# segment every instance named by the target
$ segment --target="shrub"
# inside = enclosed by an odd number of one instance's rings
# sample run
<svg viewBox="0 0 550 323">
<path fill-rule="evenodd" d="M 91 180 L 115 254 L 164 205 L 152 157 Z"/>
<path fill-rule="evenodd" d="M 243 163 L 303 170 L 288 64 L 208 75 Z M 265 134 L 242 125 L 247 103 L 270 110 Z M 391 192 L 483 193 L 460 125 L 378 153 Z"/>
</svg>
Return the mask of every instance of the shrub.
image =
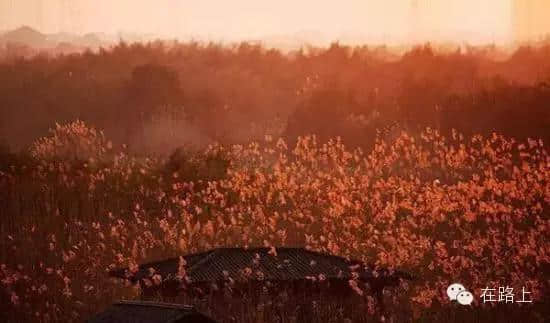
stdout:
<svg viewBox="0 0 550 323">
<path fill-rule="evenodd" d="M 106 139 L 102 131 L 98 131 L 94 128 L 87 125 L 82 121 L 76 120 L 77 121 L 62 125 L 56 123 L 55 129 L 50 129 L 50 135 L 39 139 L 34 142 L 30 149 L 31 155 L 37 159 L 48 160 L 91 160 L 89 159 L 99 160 L 105 158 L 112 147 L 112 143 Z"/>
</svg>

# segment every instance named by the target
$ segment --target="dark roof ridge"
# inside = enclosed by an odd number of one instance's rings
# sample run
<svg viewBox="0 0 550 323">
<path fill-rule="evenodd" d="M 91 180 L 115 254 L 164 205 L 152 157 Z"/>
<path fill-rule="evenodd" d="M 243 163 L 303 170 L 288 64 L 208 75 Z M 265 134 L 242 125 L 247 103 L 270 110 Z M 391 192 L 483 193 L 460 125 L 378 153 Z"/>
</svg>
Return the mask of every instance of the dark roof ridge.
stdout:
<svg viewBox="0 0 550 323">
<path fill-rule="evenodd" d="M 276 250 L 302 250 L 306 252 L 318 255 L 327 256 L 338 258 L 341 258 L 352 261 L 360 261 L 358 260 L 347 257 L 331 254 L 327 252 L 323 252 L 310 249 L 306 247 L 286 246 L 280 246 L 282 247 L 274 246 L 269 247 L 219 247 L 210 249 L 210 251 L 227 250 L 233 250 L 256 251 L 269 251 L 272 247 Z M 201 254 L 199 253 L 195 253 L 194 255 Z"/>
<path fill-rule="evenodd" d="M 150 307 L 154 307 L 171 309 L 175 309 L 189 311 L 193 311 L 196 309 L 191 305 L 178 304 L 161 302 L 149 301 L 137 301 L 125 300 L 121 300 L 116 302 L 113 304 L 118 306 L 125 305 L 137 306 Z"/>
<path fill-rule="evenodd" d="M 213 253 L 225 250 L 240 250 L 253 252 L 254 251 L 269 251 L 271 247 L 217 247 L 198 252 L 183 255 L 184 258 L 189 257 L 208 254 L 206 257 L 210 258 Z M 322 252 L 309 249 L 305 247 L 282 247 L 272 246 L 277 250 L 302 250 L 306 252 L 318 255 L 331 257 L 338 258 L 342 258 L 354 262 L 362 262 L 359 260 L 350 258 L 337 255 L 331 254 L 327 252 Z M 179 260 L 180 255 L 176 257 L 172 257 L 161 260 L 148 262 L 142 265 L 153 265 L 166 262 Z M 203 263 L 202 259 L 199 263 Z"/>
<path fill-rule="evenodd" d="M 209 251 L 203 252 L 205 253 L 209 253 L 202 259 L 201 259 L 187 269 L 189 270 L 193 270 L 193 268 L 194 268 L 205 263 L 210 260 L 219 252 L 219 248 L 215 248 L 217 249 L 210 249 Z"/>
<path fill-rule="evenodd" d="M 192 253 L 181 256 L 167 258 L 160 260 L 143 263 L 140 267 L 145 266 L 152 267 L 156 265 L 174 261 L 179 261 L 180 257 L 186 258 L 200 255 L 204 255 L 205 257 L 187 268 L 190 270 L 198 265 L 203 264 L 221 251 L 228 250 L 239 250 L 251 252 L 257 251 L 268 252 L 272 247 L 217 247 L 206 250 Z M 344 259 L 349 262 L 363 264 L 363 262 L 359 260 L 347 257 L 331 254 L 327 252 L 323 252 L 312 250 L 306 247 L 296 247 L 298 246 L 289 247 L 285 246 L 281 247 L 271 246 L 277 250 L 301 250 L 307 253 L 327 257 Z M 113 269 L 108 273 L 116 277 L 124 278 L 117 272 L 122 269 Z"/>
<path fill-rule="evenodd" d="M 306 252 L 314 254 L 319 255 L 326 257 L 339 258 L 347 260 L 345 261 L 354 262 L 358 262 L 363 263 L 362 261 L 352 258 L 342 256 L 333 254 L 327 252 L 323 252 L 309 249 L 307 248 L 303 248 Z"/>
<path fill-rule="evenodd" d="M 204 251 L 187 254 L 180 256 L 165 258 L 161 260 L 158 260 L 144 263 L 139 267 L 144 266 L 153 266 L 155 265 L 173 261 L 179 261 L 180 257 L 183 257 L 185 260 L 185 257 L 190 257 L 194 256 L 210 254 L 214 252 L 216 248 L 212 249 L 209 249 Z"/>
</svg>

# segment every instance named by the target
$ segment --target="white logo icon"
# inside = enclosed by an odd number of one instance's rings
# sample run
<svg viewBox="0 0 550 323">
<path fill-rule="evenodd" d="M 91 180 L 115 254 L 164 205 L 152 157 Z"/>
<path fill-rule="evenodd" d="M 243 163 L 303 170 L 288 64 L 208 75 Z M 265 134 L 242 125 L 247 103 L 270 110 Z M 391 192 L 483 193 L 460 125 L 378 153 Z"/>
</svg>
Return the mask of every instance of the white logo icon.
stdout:
<svg viewBox="0 0 550 323">
<path fill-rule="evenodd" d="M 470 305 L 473 301 L 473 294 L 468 291 L 463 291 L 458 294 L 456 298 L 459 304 L 464 305 Z"/>
<path fill-rule="evenodd" d="M 451 284 L 447 289 L 447 294 L 449 298 L 451 301 L 456 300 L 457 300 L 457 295 L 462 292 L 467 290 L 465 288 L 462 284 L 456 283 L 453 284 Z"/>
<path fill-rule="evenodd" d="M 467 290 L 466 289 L 462 284 L 459 283 L 455 283 L 448 286 L 447 290 L 447 294 L 450 300 L 453 301 L 457 301 L 459 304 L 464 305 L 470 305 L 473 301 L 473 294 Z"/>
</svg>

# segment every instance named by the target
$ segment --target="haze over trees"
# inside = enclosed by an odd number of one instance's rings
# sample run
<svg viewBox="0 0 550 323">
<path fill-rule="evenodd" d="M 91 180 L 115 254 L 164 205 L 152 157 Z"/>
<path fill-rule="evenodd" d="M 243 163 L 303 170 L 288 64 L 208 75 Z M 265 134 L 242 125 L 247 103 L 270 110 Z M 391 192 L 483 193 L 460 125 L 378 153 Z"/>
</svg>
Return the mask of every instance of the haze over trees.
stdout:
<svg viewBox="0 0 550 323">
<path fill-rule="evenodd" d="M 128 144 L 133 151 L 168 153 L 184 143 L 203 145 L 211 142 L 234 143 L 260 138 L 267 133 L 293 140 L 300 135 L 315 133 L 323 138 L 341 136 L 353 146 L 367 147 L 373 143 L 375 129 L 398 123 L 402 130 L 415 131 L 429 126 L 447 134 L 454 128 L 466 134 L 489 134 L 494 131 L 520 139 L 529 137 L 548 139 L 550 60 L 550 47 L 521 48 L 506 60 L 493 60 L 493 48 L 471 48 L 465 51 L 441 53 L 427 46 L 416 48 L 397 58 L 379 48 L 341 46 L 336 43 L 326 49 L 311 49 L 285 54 L 253 44 L 243 43 L 231 47 L 198 43 L 168 44 L 157 42 L 145 44 L 119 44 L 110 49 L 51 57 L 40 55 L 25 59 L 13 59 L 0 61 L 0 139 L 13 150 L 23 149 L 57 123 L 80 119 L 101 129 L 117 144 Z"/>
</svg>

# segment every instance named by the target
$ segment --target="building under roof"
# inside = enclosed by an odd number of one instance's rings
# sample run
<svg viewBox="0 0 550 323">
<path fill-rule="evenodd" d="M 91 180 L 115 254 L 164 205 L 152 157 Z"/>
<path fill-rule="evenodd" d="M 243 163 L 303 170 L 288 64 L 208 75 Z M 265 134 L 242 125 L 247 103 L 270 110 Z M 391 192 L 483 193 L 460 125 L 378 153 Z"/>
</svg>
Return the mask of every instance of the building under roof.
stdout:
<svg viewBox="0 0 550 323">
<path fill-rule="evenodd" d="M 199 313 L 191 306 L 165 303 L 153 302 L 121 301 L 114 304 L 103 312 L 98 314 L 86 322 L 91 323 L 216 323 L 213 320 Z"/>
<path fill-rule="evenodd" d="M 411 280 L 411 275 L 401 271 L 392 271 L 384 269 L 373 269 L 356 260 L 351 260 L 338 256 L 311 251 L 303 248 L 285 248 L 220 248 L 194 254 L 185 255 L 181 257 L 185 264 L 185 285 L 201 285 L 205 286 L 229 281 L 244 282 L 289 282 L 306 281 L 310 282 L 321 281 L 341 281 L 347 286 L 349 280 L 354 279 L 368 283 L 375 288 L 382 289 L 387 286 L 397 286 L 402 279 Z M 140 282 L 145 292 L 156 276 L 157 286 L 151 286 L 152 289 L 177 289 L 184 283 L 179 274 L 182 264 L 180 258 L 172 258 L 166 260 L 140 265 L 136 272 L 131 273 L 128 268 L 114 270 L 110 272 L 111 276 L 129 280 L 134 283 Z M 149 282 L 143 285 L 144 280 Z"/>
</svg>

